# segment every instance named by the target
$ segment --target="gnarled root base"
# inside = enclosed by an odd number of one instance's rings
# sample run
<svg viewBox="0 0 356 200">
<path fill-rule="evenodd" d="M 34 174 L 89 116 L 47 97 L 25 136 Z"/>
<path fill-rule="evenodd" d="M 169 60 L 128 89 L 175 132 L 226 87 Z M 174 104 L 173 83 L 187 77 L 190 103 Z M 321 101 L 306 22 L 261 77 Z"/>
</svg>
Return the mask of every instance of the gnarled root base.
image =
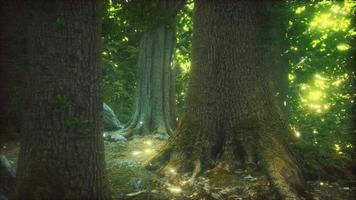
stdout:
<svg viewBox="0 0 356 200">
<path fill-rule="evenodd" d="M 206 135 L 206 131 L 200 128 L 187 120 L 183 120 L 179 127 L 158 153 L 146 166 L 150 169 L 159 170 L 164 173 L 169 173 L 173 167 L 179 173 L 191 172 L 191 181 L 194 181 L 197 176 L 204 171 L 205 172 L 209 169 L 215 170 L 220 169 L 231 172 L 240 169 L 258 171 L 265 173 L 269 178 L 270 182 L 282 199 L 299 199 L 304 190 L 304 182 L 297 166 L 288 149 L 285 145 L 281 133 L 283 131 L 289 131 L 281 125 L 266 126 L 266 124 L 253 129 L 249 128 L 236 129 L 233 134 L 229 133 L 225 134 L 224 143 L 217 148 L 213 149 L 212 140 Z M 248 138 L 241 138 L 241 132 L 244 135 L 255 136 Z"/>
<path fill-rule="evenodd" d="M 120 134 L 122 134 L 125 138 L 130 139 L 134 136 L 139 135 L 149 135 L 147 134 L 153 135 L 158 139 L 166 139 L 169 137 L 169 133 L 167 131 L 151 130 L 142 124 L 139 124 L 135 126 L 130 126 L 121 130 L 120 129 Z"/>
</svg>

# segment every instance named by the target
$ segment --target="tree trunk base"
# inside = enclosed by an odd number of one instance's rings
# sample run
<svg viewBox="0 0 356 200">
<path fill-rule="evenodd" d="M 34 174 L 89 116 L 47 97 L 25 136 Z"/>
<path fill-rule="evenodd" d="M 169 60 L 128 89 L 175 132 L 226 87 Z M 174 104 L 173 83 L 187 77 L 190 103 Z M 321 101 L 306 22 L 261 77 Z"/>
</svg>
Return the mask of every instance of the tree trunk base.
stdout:
<svg viewBox="0 0 356 200">
<path fill-rule="evenodd" d="M 132 128 L 129 127 L 124 129 L 120 131 L 120 134 L 124 136 L 127 139 L 132 139 L 132 137 L 137 136 L 151 135 L 155 138 L 164 140 L 167 139 L 168 139 L 169 135 L 167 132 L 155 130 L 150 130 L 144 126 L 142 125 L 137 126 Z"/>
<path fill-rule="evenodd" d="M 182 123 L 165 145 L 161 148 L 157 154 L 147 165 L 148 169 L 158 170 L 163 174 L 168 175 L 172 173 L 172 170 L 177 173 L 190 173 L 190 181 L 194 181 L 199 175 L 204 174 L 209 171 L 225 171 L 231 173 L 238 170 L 250 171 L 254 173 L 262 173 L 268 176 L 269 181 L 273 187 L 278 193 L 281 199 L 301 199 L 304 189 L 304 182 L 298 168 L 286 147 L 280 143 L 278 137 L 269 137 L 272 133 L 276 136 L 275 131 L 281 131 L 284 127 L 277 126 L 263 129 L 258 129 L 264 137 L 255 137 L 257 146 L 247 141 L 242 142 L 238 141 L 234 138 L 236 134 L 227 134 L 225 141 L 218 150 L 208 149 L 212 146 L 204 143 L 206 142 L 210 144 L 211 141 L 202 141 L 201 129 L 196 126 L 187 120 L 183 120 Z"/>
</svg>

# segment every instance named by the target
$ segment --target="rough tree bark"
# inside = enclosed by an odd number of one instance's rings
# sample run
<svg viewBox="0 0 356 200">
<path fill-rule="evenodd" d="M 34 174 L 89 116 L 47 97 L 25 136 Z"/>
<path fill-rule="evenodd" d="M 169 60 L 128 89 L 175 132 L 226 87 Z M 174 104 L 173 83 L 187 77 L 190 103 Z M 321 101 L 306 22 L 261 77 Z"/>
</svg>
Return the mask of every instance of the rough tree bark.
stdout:
<svg viewBox="0 0 356 200">
<path fill-rule="evenodd" d="M 273 87 L 276 93 L 276 98 L 284 118 L 288 119 L 289 111 L 289 107 L 287 104 L 288 100 L 287 98 L 289 86 L 288 77 L 289 69 L 289 65 L 288 60 L 285 53 L 288 48 L 288 43 L 286 37 L 286 33 L 288 21 L 288 17 L 286 16 L 284 11 L 287 9 L 287 2 L 283 1 L 273 0 L 269 0 L 267 7 L 269 13 L 271 13 L 269 17 L 268 24 L 269 30 L 267 38 L 268 42 L 268 49 L 269 57 L 268 61 L 270 65 L 270 69 L 272 72 Z"/>
<path fill-rule="evenodd" d="M 173 24 L 162 23 L 157 26 L 143 33 L 140 45 L 140 49 L 138 61 L 138 78 L 135 110 L 131 120 L 122 132 L 127 137 L 137 134 L 155 134 L 166 137 L 171 133 L 172 129 L 175 125 L 175 67 L 173 63 L 173 53 L 175 42 L 175 29 Z M 167 18 L 164 22 L 173 22 L 183 2 L 182 0 L 160 0 L 158 4 L 162 18 Z"/>
<path fill-rule="evenodd" d="M 192 179 L 203 170 L 216 167 L 231 171 L 237 168 L 245 168 L 258 169 L 265 172 L 283 199 L 299 199 L 299 193 L 305 189 L 300 172 L 288 147 L 290 135 L 286 121 L 281 117 L 274 94 L 270 72 L 266 62 L 267 56 L 261 40 L 264 33 L 262 29 L 266 16 L 265 1 L 212 1 L 196 0 L 193 23 L 193 35 L 192 68 L 187 97 L 186 112 L 172 136 L 156 156 L 148 163 L 148 167 L 154 169 L 172 166 L 183 172 L 188 171 L 192 172 Z"/>
<path fill-rule="evenodd" d="M 16 193 L 18 199 L 111 199 L 107 183 L 104 177 L 104 153 L 102 135 L 102 102 L 100 98 L 100 92 L 101 70 L 99 66 L 100 36 L 100 26 L 98 13 L 99 3 L 95 0 L 55 0 L 51 1 L 37 0 L 29 2 L 25 2 L 29 12 L 28 21 L 28 43 L 27 48 L 29 60 L 28 79 L 26 93 L 27 108 L 23 112 L 24 120 L 21 147 L 18 163 L 17 180 L 17 189 Z"/>
<path fill-rule="evenodd" d="M 20 89 L 23 83 L 22 81 L 24 75 L 21 71 L 24 67 L 25 56 L 23 51 L 25 42 L 24 27 L 24 9 L 21 0 L 6 0 L 1 1 L 0 10 L 0 64 L 1 62 L 0 71 L 0 119 L 0 143 L 13 139 L 17 139 L 20 126 L 20 110 L 21 91 Z"/>
</svg>

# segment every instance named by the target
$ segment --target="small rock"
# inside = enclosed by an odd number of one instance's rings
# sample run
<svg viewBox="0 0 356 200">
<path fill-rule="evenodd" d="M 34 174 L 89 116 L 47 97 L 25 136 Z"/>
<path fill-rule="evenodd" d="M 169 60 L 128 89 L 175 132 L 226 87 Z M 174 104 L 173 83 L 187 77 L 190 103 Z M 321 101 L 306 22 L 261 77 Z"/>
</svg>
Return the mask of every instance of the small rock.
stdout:
<svg viewBox="0 0 356 200">
<path fill-rule="evenodd" d="M 127 142 L 127 140 L 124 136 L 119 133 L 119 131 L 115 131 L 113 132 L 104 132 L 103 135 L 105 140 L 113 141 L 118 142 Z"/>
<path fill-rule="evenodd" d="M 258 179 L 251 176 L 252 175 L 248 175 L 243 178 L 250 181 L 254 181 Z"/>
<path fill-rule="evenodd" d="M 236 195 L 231 195 L 226 198 L 229 200 L 243 200 L 242 197 L 240 197 Z"/>
<path fill-rule="evenodd" d="M 219 200 L 223 200 L 223 198 L 220 194 L 216 193 L 211 193 L 211 197 L 214 199 Z"/>
</svg>

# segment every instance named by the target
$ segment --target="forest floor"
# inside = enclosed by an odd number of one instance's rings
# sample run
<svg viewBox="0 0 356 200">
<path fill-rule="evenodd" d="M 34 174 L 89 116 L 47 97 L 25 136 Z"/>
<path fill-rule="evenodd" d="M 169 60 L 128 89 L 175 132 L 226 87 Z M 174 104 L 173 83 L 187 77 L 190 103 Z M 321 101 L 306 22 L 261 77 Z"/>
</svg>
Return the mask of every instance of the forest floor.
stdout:
<svg viewBox="0 0 356 200">
<path fill-rule="evenodd" d="M 208 171 L 199 177 L 193 182 L 189 181 L 189 174 L 180 174 L 176 172 L 173 166 L 160 173 L 147 170 L 143 167 L 153 156 L 164 142 L 164 141 L 151 137 L 134 137 L 130 142 L 121 141 L 117 142 L 111 141 L 105 141 L 105 150 L 107 174 L 114 199 L 130 199 L 150 200 L 159 199 L 183 200 L 188 199 L 225 200 L 248 200 L 257 199 L 270 200 L 277 199 L 273 190 L 270 185 L 266 176 L 251 171 L 237 170 L 231 173 L 222 170 Z M 356 199 L 356 182 L 352 181 L 340 180 L 336 182 L 331 182 L 324 180 L 308 181 L 309 192 L 314 200 L 351 200 Z M 19 148 L 19 142 L 9 142 L 1 145 L 0 154 L 4 155 L 16 165 Z M 163 177 L 161 173 L 166 174 Z"/>
</svg>

